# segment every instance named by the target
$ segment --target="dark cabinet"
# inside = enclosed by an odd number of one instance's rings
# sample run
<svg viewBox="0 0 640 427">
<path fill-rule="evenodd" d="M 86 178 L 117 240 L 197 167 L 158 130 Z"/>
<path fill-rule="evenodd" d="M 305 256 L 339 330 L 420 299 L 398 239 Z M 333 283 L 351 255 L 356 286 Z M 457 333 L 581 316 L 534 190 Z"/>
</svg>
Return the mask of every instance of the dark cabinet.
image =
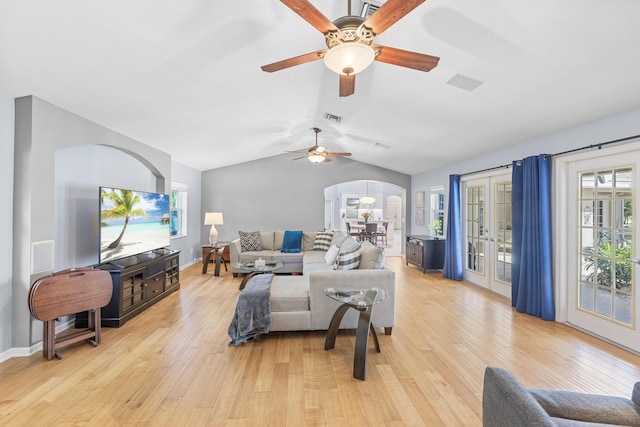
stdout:
<svg viewBox="0 0 640 427">
<path fill-rule="evenodd" d="M 111 300 L 101 311 L 103 326 L 120 327 L 128 320 L 171 293 L 179 289 L 179 251 L 162 250 L 129 257 L 93 267 L 108 271 L 112 277 L 113 292 Z M 77 313 L 76 318 L 76 327 L 86 327 L 86 313 Z"/>
<path fill-rule="evenodd" d="M 442 239 L 436 239 L 428 236 L 410 235 L 406 235 L 406 259 L 407 265 L 412 264 L 423 270 L 423 274 L 427 270 L 438 270 L 443 268 L 444 263 L 446 240 Z"/>
</svg>

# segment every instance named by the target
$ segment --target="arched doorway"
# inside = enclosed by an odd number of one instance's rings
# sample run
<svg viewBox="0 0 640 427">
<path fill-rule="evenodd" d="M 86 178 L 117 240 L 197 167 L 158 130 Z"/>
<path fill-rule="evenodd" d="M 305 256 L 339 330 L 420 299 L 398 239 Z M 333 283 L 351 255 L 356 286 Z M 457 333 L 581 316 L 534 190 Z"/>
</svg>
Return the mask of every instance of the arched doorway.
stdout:
<svg viewBox="0 0 640 427">
<path fill-rule="evenodd" d="M 391 183 L 371 180 L 359 180 L 340 183 L 325 188 L 324 192 L 325 198 L 325 227 L 346 232 L 346 222 L 355 223 L 364 220 L 362 214 L 366 212 L 371 214 L 371 220 L 380 224 L 388 223 L 387 238 L 388 256 L 400 255 L 404 252 L 402 243 L 405 232 L 406 189 Z"/>
</svg>

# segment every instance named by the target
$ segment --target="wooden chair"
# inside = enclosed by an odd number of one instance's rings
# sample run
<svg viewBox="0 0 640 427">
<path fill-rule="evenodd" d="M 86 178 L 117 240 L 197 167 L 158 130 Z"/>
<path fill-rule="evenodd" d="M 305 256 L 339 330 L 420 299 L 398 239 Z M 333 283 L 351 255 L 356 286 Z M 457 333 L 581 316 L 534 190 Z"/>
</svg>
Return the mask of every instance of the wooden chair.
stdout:
<svg viewBox="0 0 640 427">
<path fill-rule="evenodd" d="M 363 239 L 361 240 L 368 240 L 375 245 L 377 245 L 377 230 L 378 224 L 376 223 L 366 223 L 365 226 L 365 230 L 363 234 Z"/>
<path fill-rule="evenodd" d="M 387 245 L 387 236 L 388 222 L 383 222 L 382 229 L 379 228 L 376 233 L 376 239 L 380 239 L 383 245 Z"/>
<path fill-rule="evenodd" d="M 352 232 L 351 228 L 351 224 L 348 222 L 344 223 L 346 224 L 347 233 L 348 235 L 353 236 L 357 238 L 357 240 L 360 240 L 361 236 L 361 233 L 359 232 L 354 231 Z"/>
</svg>

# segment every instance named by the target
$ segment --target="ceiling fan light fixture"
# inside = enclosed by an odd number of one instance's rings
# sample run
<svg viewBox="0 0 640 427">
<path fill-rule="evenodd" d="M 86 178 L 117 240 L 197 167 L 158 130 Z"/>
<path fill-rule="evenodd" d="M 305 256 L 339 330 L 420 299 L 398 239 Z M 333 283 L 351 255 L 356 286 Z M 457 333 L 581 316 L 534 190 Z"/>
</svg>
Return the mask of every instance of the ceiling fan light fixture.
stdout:
<svg viewBox="0 0 640 427">
<path fill-rule="evenodd" d="M 309 160 L 310 161 L 315 164 L 318 164 L 324 161 L 325 160 L 325 156 L 318 154 L 314 154 L 307 157 Z"/>
<path fill-rule="evenodd" d="M 346 75 L 350 75 L 357 74 L 367 68 L 375 59 L 375 51 L 371 46 L 357 42 L 350 42 L 337 45 L 328 50 L 324 56 L 323 61 L 326 67 L 337 74 Z"/>
</svg>

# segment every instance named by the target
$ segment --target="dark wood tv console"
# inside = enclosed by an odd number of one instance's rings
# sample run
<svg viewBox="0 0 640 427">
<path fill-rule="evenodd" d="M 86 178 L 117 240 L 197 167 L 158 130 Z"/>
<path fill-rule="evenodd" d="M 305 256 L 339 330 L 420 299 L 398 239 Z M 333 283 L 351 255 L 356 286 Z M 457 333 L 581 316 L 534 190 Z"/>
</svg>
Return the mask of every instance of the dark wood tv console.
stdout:
<svg viewBox="0 0 640 427">
<path fill-rule="evenodd" d="M 165 250 L 159 250 L 133 256 L 94 266 L 97 269 L 108 271 L 111 276 L 113 288 L 112 297 L 108 305 L 102 308 L 102 325 L 109 327 L 120 327 L 127 321 L 144 310 L 180 288 L 179 277 L 179 251 Z M 76 313 L 75 327 L 86 327 L 87 321 L 87 313 Z"/>
</svg>

